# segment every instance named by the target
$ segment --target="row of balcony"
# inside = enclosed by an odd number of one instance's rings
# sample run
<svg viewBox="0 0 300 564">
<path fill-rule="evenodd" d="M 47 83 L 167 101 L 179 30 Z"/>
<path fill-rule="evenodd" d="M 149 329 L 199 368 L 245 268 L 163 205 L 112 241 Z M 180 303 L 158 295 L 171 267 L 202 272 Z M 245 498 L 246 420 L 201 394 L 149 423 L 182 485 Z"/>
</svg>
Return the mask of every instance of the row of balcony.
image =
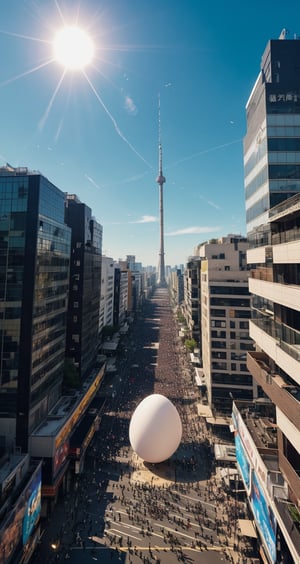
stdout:
<svg viewBox="0 0 300 564">
<path fill-rule="evenodd" d="M 247 353 L 247 366 L 250 372 L 256 381 L 262 388 L 266 394 L 271 400 L 293 423 L 300 431 L 300 403 L 296 396 L 297 388 L 296 384 L 293 386 L 284 379 L 283 376 L 273 370 L 269 363 L 269 357 L 265 353 L 252 351 Z"/>
<path fill-rule="evenodd" d="M 283 350 L 293 358 L 298 361 L 300 361 L 300 331 L 292 328 L 287 325 L 282 323 L 276 322 L 272 319 L 268 317 L 263 317 L 265 318 L 253 319 L 251 320 L 257 327 L 265 332 L 275 340 L 282 350 Z"/>
</svg>

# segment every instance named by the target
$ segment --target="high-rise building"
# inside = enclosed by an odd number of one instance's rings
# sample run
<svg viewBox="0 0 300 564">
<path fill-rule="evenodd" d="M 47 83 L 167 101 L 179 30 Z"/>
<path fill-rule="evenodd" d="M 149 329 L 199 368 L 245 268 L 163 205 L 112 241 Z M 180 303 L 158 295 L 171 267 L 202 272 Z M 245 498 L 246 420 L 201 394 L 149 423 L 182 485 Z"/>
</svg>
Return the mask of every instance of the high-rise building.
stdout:
<svg viewBox="0 0 300 564">
<path fill-rule="evenodd" d="M 246 263 L 247 239 L 239 235 L 230 235 L 219 239 L 215 239 L 198 246 L 198 253 L 201 258 L 201 320 L 203 371 L 206 383 L 209 406 L 219 414 L 231 412 L 232 397 L 249 400 L 253 400 L 253 385 L 252 378 L 246 366 L 247 351 L 252 350 L 253 345 L 249 335 L 250 301 L 248 286 L 248 278 L 249 274 Z"/>
<path fill-rule="evenodd" d="M 85 377 L 96 358 L 100 341 L 99 334 L 100 301 L 101 285 L 102 241 L 102 227 L 92 216 L 91 209 L 85 204 L 80 202 L 77 196 L 68 194 L 66 198 L 65 213 L 65 220 L 68 226 L 72 228 L 70 275 L 70 287 L 68 313 L 68 321 L 66 351 L 66 356 L 72 360 L 77 369 L 80 380 Z"/>
<path fill-rule="evenodd" d="M 109 257 L 103 256 L 102 259 L 101 286 L 100 316 L 99 319 L 99 334 L 102 335 L 104 327 L 113 327 L 114 323 L 114 286 L 115 268 L 113 259 Z"/>
<path fill-rule="evenodd" d="M 127 315 L 128 297 L 128 275 L 126 271 L 122 271 L 120 266 L 117 262 L 114 265 L 114 300 L 113 323 L 114 327 L 121 327 L 125 324 Z"/>
<path fill-rule="evenodd" d="M 300 365 L 300 264 L 300 77 L 299 72 L 300 40 L 285 40 L 286 34 L 282 32 L 281 39 L 269 41 L 263 56 L 259 75 L 247 104 L 247 133 L 245 137 L 244 152 L 247 225 L 250 248 L 247 253 L 247 262 L 252 269 L 248 287 L 252 295 L 252 317 L 250 323 L 250 335 L 255 342 L 256 352 L 248 352 L 247 365 L 258 386 L 260 401 L 273 408 L 273 415 L 267 427 L 258 417 L 258 411 L 247 405 L 248 415 L 236 412 L 233 418 L 238 440 L 239 456 L 243 459 L 240 467 L 257 527 L 262 557 L 268 562 L 300 562 Z M 246 420 L 249 415 L 249 407 L 255 424 L 247 425 L 253 442 L 248 442 L 241 416 Z M 272 430 L 277 439 L 275 447 L 267 438 Z"/>
<path fill-rule="evenodd" d="M 199 354 L 202 360 L 201 324 L 201 305 L 200 284 L 201 264 L 201 260 L 199 256 L 189 258 L 184 273 L 184 300 L 182 308 L 191 338 L 195 339 L 198 348 L 200 349 Z"/>
<path fill-rule="evenodd" d="M 129 270 L 133 272 L 136 269 L 135 264 L 136 264 L 135 259 L 136 259 L 135 255 L 127 255 L 126 257 L 127 267 Z"/>
<path fill-rule="evenodd" d="M 299 71 L 300 39 L 291 40 L 279 39 L 269 41 L 262 57 L 261 68 L 246 106 L 247 124 L 247 131 L 244 141 L 244 164 L 247 236 L 250 246 L 256 246 L 260 244 L 267 244 L 270 231 L 268 216 L 269 209 L 300 191 L 300 76 Z"/>
<path fill-rule="evenodd" d="M 60 396 L 63 377 L 63 369 L 65 353 L 66 321 L 69 281 L 70 246 L 71 232 L 64 222 L 64 206 L 65 194 L 39 173 L 31 172 L 26 168 L 14 168 L 7 165 L 0 169 L 0 371 L 0 435 L 5 436 L 7 448 L 20 447 L 23 452 L 27 452 L 29 435 L 47 415 L 50 409 Z"/>
</svg>

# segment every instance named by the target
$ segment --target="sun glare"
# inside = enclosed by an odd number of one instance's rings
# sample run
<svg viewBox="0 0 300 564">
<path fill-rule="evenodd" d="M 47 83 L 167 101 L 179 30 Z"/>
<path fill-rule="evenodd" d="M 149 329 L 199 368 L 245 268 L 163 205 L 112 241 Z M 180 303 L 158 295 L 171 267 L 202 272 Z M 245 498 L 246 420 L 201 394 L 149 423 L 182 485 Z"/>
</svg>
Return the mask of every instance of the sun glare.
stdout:
<svg viewBox="0 0 300 564">
<path fill-rule="evenodd" d="M 89 64 L 92 62 L 94 55 L 94 45 L 92 40 L 88 34 L 83 30 L 77 27 L 65 27 L 57 33 L 54 39 L 53 45 L 54 59 L 60 64 L 64 66 L 66 70 L 82 70 Z"/>
</svg>

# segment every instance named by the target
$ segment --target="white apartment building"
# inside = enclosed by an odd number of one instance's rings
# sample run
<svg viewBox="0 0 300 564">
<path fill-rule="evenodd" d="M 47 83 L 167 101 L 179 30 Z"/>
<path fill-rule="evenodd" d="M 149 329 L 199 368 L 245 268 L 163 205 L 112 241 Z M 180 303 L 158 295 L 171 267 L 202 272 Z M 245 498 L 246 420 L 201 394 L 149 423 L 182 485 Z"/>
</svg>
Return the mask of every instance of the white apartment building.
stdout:
<svg viewBox="0 0 300 564">
<path fill-rule="evenodd" d="M 248 287 L 248 278 L 249 274 L 246 263 L 247 240 L 239 235 L 229 235 L 218 239 L 213 239 L 197 247 L 197 251 L 201 259 L 201 320 L 202 342 L 203 371 L 207 389 L 207 397 L 209 405 L 216 414 L 224 414 L 231 411 L 232 397 L 251 401 L 253 397 L 253 382 L 246 363 L 247 352 L 254 347 L 249 336 L 250 298 Z"/>
<path fill-rule="evenodd" d="M 102 256 L 101 300 L 100 301 L 99 329 L 99 335 L 101 335 L 104 327 L 109 326 L 113 326 L 113 320 L 114 292 L 114 260 L 110 257 Z"/>
</svg>

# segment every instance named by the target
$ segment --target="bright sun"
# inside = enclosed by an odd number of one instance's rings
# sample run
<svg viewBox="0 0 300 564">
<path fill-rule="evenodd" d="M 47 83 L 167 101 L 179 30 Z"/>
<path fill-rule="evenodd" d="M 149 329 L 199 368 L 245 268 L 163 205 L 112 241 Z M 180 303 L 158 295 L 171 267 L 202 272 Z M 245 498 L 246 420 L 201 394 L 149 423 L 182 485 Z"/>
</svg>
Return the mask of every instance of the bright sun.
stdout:
<svg viewBox="0 0 300 564">
<path fill-rule="evenodd" d="M 56 34 L 53 43 L 53 47 L 54 57 L 57 62 L 64 66 L 66 70 L 81 70 L 91 62 L 94 56 L 94 45 L 89 35 L 81 29 L 77 27 L 65 27 Z"/>
</svg>

